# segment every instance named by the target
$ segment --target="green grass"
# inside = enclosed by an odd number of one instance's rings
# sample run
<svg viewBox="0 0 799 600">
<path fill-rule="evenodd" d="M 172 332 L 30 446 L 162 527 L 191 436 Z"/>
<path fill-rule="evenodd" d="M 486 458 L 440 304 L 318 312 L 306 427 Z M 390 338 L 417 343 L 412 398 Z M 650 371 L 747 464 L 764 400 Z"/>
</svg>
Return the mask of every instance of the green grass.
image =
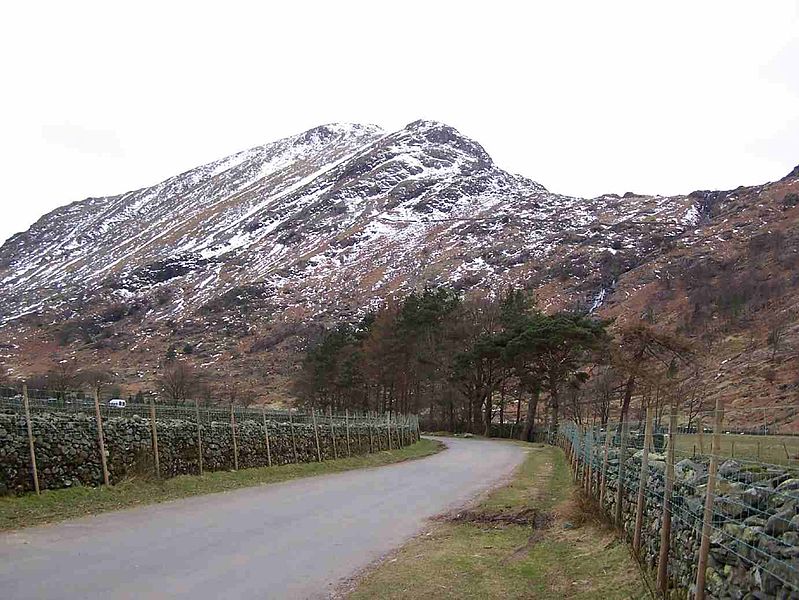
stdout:
<svg viewBox="0 0 799 600">
<path fill-rule="evenodd" d="M 32 494 L 17 496 L 0 497 L 0 531 L 32 526 L 103 512 L 168 501 L 193 496 L 273 483 L 293 479 L 370 467 L 375 467 L 428 456 L 442 450 L 443 446 L 440 442 L 423 439 L 417 443 L 401 449 L 316 463 L 306 463 L 228 471 L 209 472 L 201 476 L 185 475 L 163 480 L 143 479 L 130 479 L 113 486 L 96 488 L 86 487 L 45 491 L 39 496 Z"/>
<path fill-rule="evenodd" d="M 799 436 L 784 436 L 772 435 L 764 436 L 733 434 L 722 434 L 720 440 L 720 456 L 743 459 L 781 465 L 799 465 Z M 705 454 L 710 454 L 713 434 L 707 433 L 702 436 L 695 434 L 678 434 L 676 448 L 679 459 L 694 453 L 700 454 L 703 445 Z M 700 437 L 704 438 L 700 444 Z"/>
<path fill-rule="evenodd" d="M 528 444 L 529 455 L 509 484 L 492 492 L 473 509 L 475 515 L 517 514 L 525 510 L 551 511 L 554 521 L 549 528 L 536 529 L 530 525 L 446 521 L 435 526 L 432 531 L 413 540 L 390 559 L 365 576 L 351 593 L 352 599 L 495 598 L 541 598 L 622 599 L 647 597 L 638 569 L 624 544 L 617 541 L 613 531 L 592 521 L 566 528 L 564 524 L 574 510 L 571 500 L 574 488 L 565 457 L 560 448 Z"/>
</svg>

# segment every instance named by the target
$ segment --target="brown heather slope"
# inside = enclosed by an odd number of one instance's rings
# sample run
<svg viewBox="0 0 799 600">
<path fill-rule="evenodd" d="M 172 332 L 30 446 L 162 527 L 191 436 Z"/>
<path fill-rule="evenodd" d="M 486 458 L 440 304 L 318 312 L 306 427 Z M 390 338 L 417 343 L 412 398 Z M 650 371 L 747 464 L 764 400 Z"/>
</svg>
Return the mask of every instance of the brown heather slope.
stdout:
<svg viewBox="0 0 799 600">
<path fill-rule="evenodd" d="M 620 276 L 616 289 L 600 312 L 603 316 L 616 317 L 619 323 L 644 315 L 653 315 L 656 321 L 693 338 L 701 355 L 700 381 L 709 408 L 718 396 L 724 400 L 730 422 L 743 426 L 752 425 L 746 421 L 761 416 L 748 410 L 755 406 L 786 407 L 769 409 L 769 417 L 789 430 L 799 432 L 799 417 L 792 405 L 799 405 L 799 226 L 799 207 L 791 194 L 799 194 L 799 173 L 799 169 L 777 182 L 725 192 L 697 192 L 690 194 L 706 207 L 700 226 L 676 240 L 665 252 Z M 782 338 L 771 344 L 769 337 L 780 331 Z"/>
</svg>

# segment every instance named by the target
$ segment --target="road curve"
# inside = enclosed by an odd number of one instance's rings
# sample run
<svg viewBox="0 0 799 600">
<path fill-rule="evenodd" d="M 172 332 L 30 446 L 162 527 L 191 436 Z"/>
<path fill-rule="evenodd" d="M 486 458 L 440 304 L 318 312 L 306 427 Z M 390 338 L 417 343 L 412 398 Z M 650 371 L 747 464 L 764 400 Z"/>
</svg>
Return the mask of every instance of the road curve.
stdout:
<svg viewBox="0 0 799 600">
<path fill-rule="evenodd" d="M 0 595 L 11 600 L 36 599 L 134 599 L 177 598 L 206 599 L 326 598 L 342 581 L 418 533 L 429 517 L 461 505 L 508 475 L 525 458 L 523 447 L 498 442 L 445 438 L 448 450 L 427 458 L 393 465 L 302 479 L 198 497 L 99 515 L 0 535 Z"/>
</svg>

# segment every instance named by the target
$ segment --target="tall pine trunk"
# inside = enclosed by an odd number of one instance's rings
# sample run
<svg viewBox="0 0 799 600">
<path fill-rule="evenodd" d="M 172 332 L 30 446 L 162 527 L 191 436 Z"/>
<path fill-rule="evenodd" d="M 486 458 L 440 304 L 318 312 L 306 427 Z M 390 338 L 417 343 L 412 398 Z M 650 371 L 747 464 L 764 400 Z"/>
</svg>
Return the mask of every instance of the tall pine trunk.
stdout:
<svg viewBox="0 0 799 600">
<path fill-rule="evenodd" d="M 557 387 L 550 388 L 550 404 L 551 410 L 550 433 L 551 437 L 557 435 L 559 426 L 559 399 Z"/>
<path fill-rule="evenodd" d="M 522 438 L 527 441 L 533 441 L 534 425 L 540 393 L 540 388 L 536 386 L 531 391 L 531 397 L 528 402 L 527 409 L 526 420 Z"/>
<path fill-rule="evenodd" d="M 493 415 L 492 394 L 489 390 L 485 395 L 484 404 L 485 409 L 484 412 L 484 433 L 485 437 L 491 437 L 491 423 Z"/>
</svg>

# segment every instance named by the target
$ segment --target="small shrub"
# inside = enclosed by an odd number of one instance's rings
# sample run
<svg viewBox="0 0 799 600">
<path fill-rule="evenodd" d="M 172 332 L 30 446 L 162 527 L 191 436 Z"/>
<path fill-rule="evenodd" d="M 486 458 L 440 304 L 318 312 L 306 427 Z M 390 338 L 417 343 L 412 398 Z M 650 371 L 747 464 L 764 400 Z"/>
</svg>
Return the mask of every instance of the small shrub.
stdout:
<svg viewBox="0 0 799 600">
<path fill-rule="evenodd" d="M 782 204 L 784 209 L 790 209 L 796 207 L 799 203 L 799 194 L 795 193 L 787 193 L 783 199 Z"/>
</svg>

